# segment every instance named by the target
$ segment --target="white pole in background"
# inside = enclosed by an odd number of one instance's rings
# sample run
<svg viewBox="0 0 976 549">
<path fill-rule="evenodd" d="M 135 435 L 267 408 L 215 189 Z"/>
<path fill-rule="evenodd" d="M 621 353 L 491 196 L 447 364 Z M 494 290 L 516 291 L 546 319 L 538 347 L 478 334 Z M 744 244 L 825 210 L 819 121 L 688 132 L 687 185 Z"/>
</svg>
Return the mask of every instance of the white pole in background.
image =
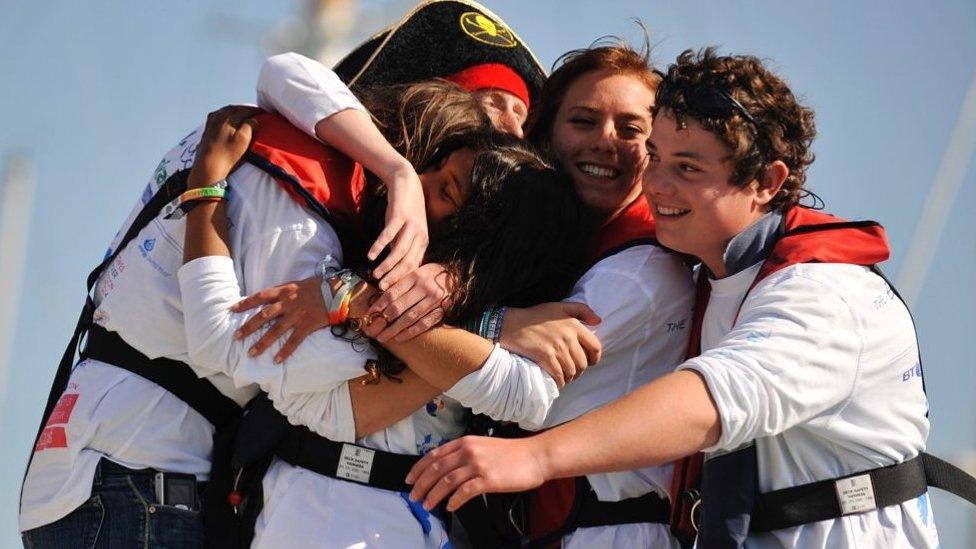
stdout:
<svg viewBox="0 0 976 549">
<path fill-rule="evenodd" d="M 35 176 L 32 163 L 24 156 L 13 154 L 7 157 L 5 173 L 0 184 L 0 423 L 2 423 L 2 412 L 6 394 L 7 375 L 12 355 L 12 347 L 20 298 L 28 240 L 28 229 L 30 221 L 35 183 Z"/>
<path fill-rule="evenodd" d="M 898 288 L 910 307 L 916 303 L 932 262 L 956 195 L 963 182 L 969 161 L 976 146 L 976 74 L 973 79 L 932 186 L 926 200 L 898 279 Z"/>
</svg>

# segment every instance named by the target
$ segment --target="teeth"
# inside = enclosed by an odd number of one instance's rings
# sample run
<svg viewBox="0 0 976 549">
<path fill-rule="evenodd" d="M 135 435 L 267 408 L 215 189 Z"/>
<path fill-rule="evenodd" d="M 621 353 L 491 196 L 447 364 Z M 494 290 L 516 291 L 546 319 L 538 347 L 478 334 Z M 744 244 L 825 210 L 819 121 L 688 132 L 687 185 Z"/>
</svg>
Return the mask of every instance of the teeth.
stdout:
<svg viewBox="0 0 976 549">
<path fill-rule="evenodd" d="M 578 167 L 581 171 L 591 176 L 609 178 L 614 178 L 619 175 L 619 171 L 612 168 L 605 167 L 592 164 L 587 164 L 579 164 Z"/>
<path fill-rule="evenodd" d="M 671 216 L 683 214 L 691 211 L 687 209 L 674 208 L 670 207 L 658 206 L 656 208 L 657 213 L 666 216 Z"/>
</svg>

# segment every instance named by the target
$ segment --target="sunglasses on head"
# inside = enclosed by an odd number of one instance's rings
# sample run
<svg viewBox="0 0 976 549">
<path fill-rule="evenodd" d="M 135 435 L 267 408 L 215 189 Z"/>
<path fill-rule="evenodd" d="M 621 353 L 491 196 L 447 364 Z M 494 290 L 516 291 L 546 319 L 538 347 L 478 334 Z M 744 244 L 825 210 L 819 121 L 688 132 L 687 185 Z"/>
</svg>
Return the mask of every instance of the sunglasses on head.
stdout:
<svg viewBox="0 0 976 549">
<path fill-rule="evenodd" d="M 715 87 L 702 85 L 694 86 L 679 86 L 665 80 L 660 86 L 657 94 L 658 104 L 666 107 L 671 104 L 679 90 L 684 99 L 684 106 L 687 111 L 702 118 L 716 118 L 723 119 L 731 117 L 736 112 L 758 129 L 758 125 L 756 121 L 746 108 L 726 91 Z"/>
</svg>

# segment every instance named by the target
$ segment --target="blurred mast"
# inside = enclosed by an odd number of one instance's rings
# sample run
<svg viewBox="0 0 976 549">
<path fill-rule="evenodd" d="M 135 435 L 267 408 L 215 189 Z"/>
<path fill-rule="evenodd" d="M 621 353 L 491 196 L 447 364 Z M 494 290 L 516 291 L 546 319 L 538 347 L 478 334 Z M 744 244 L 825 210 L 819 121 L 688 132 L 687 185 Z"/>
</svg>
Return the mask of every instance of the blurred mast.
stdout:
<svg viewBox="0 0 976 549">
<path fill-rule="evenodd" d="M 332 66 L 349 50 L 351 37 L 355 31 L 358 13 L 356 0 L 305 0 L 301 12 L 287 19 L 275 27 L 268 39 L 269 49 L 276 53 L 290 51 L 296 52 L 319 61 L 327 66 Z"/>
<path fill-rule="evenodd" d="M 265 40 L 265 49 L 273 54 L 292 51 L 317 60 L 327 67 L 332 67 L 363 40 L 387 26 L 400 17 L 415 0 L 307 0 L 301 5 L 300 12 L 278 24 Z"/>
<path fill-rule="evenodd" d="M 28 236 L 35 182 L 35 175 L 32 162 L 25 156 L 11 153 L 6 160 L 6 164 L 0 185 L 0 268 L 2 272 L 0 279 L 0 423 L 2 418 L 7 386 L 7 374 L 9 370 L 17 315 L 27 250 Z"/>
<path fill-rule="evenodd" d="M 898 288 L 910 306 L 915 304 L 926 278 L 956 196 L 964 180 L 969 162 L 976 146 L 976 73 L 971 84 L 934 181 L 926 200 L 898 279 Z"/>
</svg>

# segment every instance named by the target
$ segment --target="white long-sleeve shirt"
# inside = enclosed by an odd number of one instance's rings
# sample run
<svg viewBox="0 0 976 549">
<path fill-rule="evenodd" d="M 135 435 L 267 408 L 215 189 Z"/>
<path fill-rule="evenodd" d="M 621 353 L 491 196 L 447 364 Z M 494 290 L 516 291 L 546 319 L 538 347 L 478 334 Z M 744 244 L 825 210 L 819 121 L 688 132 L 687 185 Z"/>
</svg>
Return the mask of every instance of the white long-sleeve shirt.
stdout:
<svg viewBox="0 0 976 549">
<path fill-rule="evenodd" d="M 583 275 L 566 301 L 586 303 L 602 320 L 593 330 L 603 345 L 601 361 L 587 369 L 580 378 L 565 386 L 553 405 L 544 425 L 547 428 L 564 423 L 626 395 L 638 387 L 672 371 L 685 357 L 689 337 L 694 291 L 689 271 L 679 257 L 655 246 L 643 245 L 629 248 L 600 261 Z M 678 547 L 666 524 L 630 524 L 579 529 L 564 538 L 563 547 Z M 668 499 L 673 470 L 671 463 L 662 466 L 586 476 L 600 501 L 617 501 L 653 492 Z"/>
<path fill-rule="evenodd" d="M 213 428 L 201 415 L 164 389 L 128 371 L 96 360 L 79 362 L 35 452 L 25 480 L 19 525 L 21 531 L 51 523 L 65 516 L 89 498 L 96 465 L 103 456 L 130 467 L 194 474 L 203 481 L 209 475 Z M 164 357 L 186 362 L 222 392 L 242 405 L 259 390 L 255 385 L 237 382 L 211 368 L 200 368 L 189 359 L 184 326 L 183 307 L 176 274 L 182 264 L 185 221 L 157 218 L 150 222 L 103 272 L 95 288 L 95 323 L 118 333 L 126 342 L 150 358 Z M 269 176 L 246 164 L 229 177 L 228 215 L 236 276 L 245 291 L 251 292 L 314 274 L 315 263 L 328 254 L 341 259 L 342 252 L 334 230 L 293 201 Z M 112 252 L 144 205 L 170 175 L 192 166 L 202 129 L 198 127 L 164 156 L 108 250 Z M 329 405 L 322 399 L 309 399 L 292 384 L 308 380 L 284 373 L 277 382 L 277 396 L 290 395 L 284 408 L 295 422 L 327 417 L 321 412 L 329 406 L 351 410 L 347 392 L 333 391 Z M 317 111 L 321 118 L 347 108 L 363 108 L 336 78 L 332 100 Z M 367 356 L 353 352 L 347 342 L 337 341 L 333 353 L 323 354 L 323 368 L 328 359 L 361 363 Z"/>
<path fill-rule="evenodd" d="M 711 282 L 712 290 L 703 325 L 702 354 L 680 366 L 702 373 L 719 412 L 722 430 L 719 441 L 705 452 L 731 451 L 753 440 L 757 448 L 760 492 L 766 492 L 900 463 L 923 451 L 929 428 L 916 337 L 908 311 L 885 281 L 862 266 L 839 264 L 800 264 L 779 271 L 759 283 L 743 303 L 743 299 L 758 270 L 759 263 L 732 276 Z M 878 510 L 748 537 L 748 547 L 937 547 L 938 539 L 927 494 L 913 500 Z"/>
</svg>

